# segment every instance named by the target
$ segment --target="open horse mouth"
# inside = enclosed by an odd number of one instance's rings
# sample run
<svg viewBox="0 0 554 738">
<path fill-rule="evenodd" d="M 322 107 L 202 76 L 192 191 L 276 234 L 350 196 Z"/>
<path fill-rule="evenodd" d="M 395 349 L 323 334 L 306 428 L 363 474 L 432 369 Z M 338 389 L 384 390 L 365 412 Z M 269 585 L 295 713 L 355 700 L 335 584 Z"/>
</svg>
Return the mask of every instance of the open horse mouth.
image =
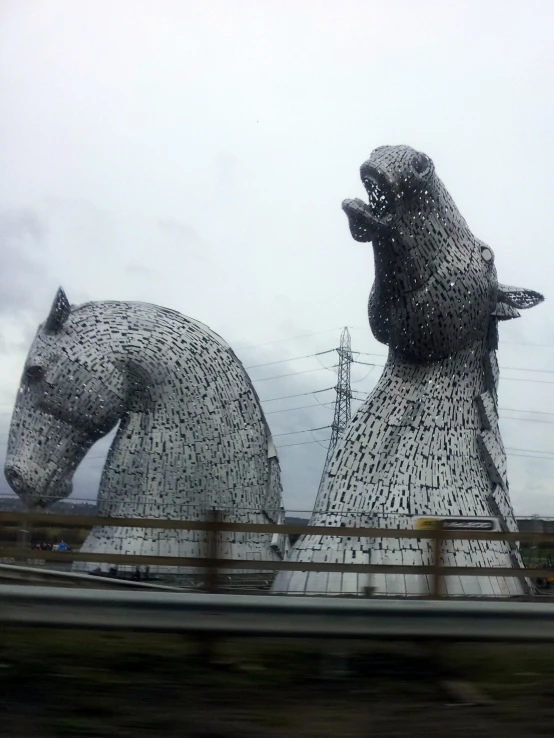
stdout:
<svg viewBox="0 0 554 738">
<path fill-rule="evenodd" d="M 351 232 L 354 239 L 361 242 L 372 241 L 375 236 L 390 228 L 393 212 L 393 189 L 392 184 L 384 173 L 368 161 L 361 168 L 361 177 L 368 196 L 368 204 L 358 198 L 343 200 L 342 207 L 348 218 Z"/>
</svg>

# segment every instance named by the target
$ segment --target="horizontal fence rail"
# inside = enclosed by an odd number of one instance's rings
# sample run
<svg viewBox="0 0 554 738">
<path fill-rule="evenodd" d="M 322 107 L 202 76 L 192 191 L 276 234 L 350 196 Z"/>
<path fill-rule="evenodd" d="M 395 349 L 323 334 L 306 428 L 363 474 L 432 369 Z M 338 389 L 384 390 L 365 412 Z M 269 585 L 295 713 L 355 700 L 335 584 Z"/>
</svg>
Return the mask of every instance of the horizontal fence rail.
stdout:
<svg viewBox="0 0 554 738">
<path fill-rule="evenodd" d="M 147 565 L 245 570 L 342 572 L 386 574 L 419 574 L 431 576 L 436 573 L 436 565 L 415 565 L 349 564 L 322 562 L 306 562 L 228 559 L 203 557 L 155 556 L 132 554 L 63 552 L 37 551 L 22 551 L 15 548 L 0 548 L 0 558 L 8 558 L 30 560 L 34 559 L 56 562 L 72 562 L 109 563 L 125 565 Z M 496 567 L 492 568 L 480 567 L 454 567 L 440 566 L 440 575 L 445 576 L 455 575 L 464 576 L 498 576 L 522 578 L 553 576 L 553 569 Z"/>
<path fill-rule="evenodd" d="M 219 521 L 214 522 L 198 520 L 172 520 L 165 518 L 133 518 L 98 516 L 65 515 L 36 513 L 11 513 L 0 513 L 0 524 L 13 527 L 23 525 L 70 527 L 93 527 L 97 526 L 116 527 L 151 528 L 170 530 L 183 530 L 257 533 L 295 535 L 322 535 L 334 537 L 357 537 L 403 539 L 430 539 L 473 540 L 538 543 L 546 542 L 554 544 L 554 534 L 535 532 L 506 532 L 445 530 L 438 528 L 406 529 L 378 528 L 347 526 L 316 526 L 296 524 L 266 524 Z"/>
<path fill-rule="evenodd" d="M 554 604 L 488 602 L 348 600 L 331 598 L 275 597 L 244 595 L 202 595 L 181 593 L 74 590 L 25 586 L 0 585 L 0 623 L 5 626 L 137 630 L 157 632 L 196 633 L 216 633 L 239 636 L 267 636 L 359 639 L 363 638 L 538 642 L 554 642 Z"/>
<path fill-rule="evenodd" d="M 546 568 L 476 567 L 444 566 L 441 560 L 441 542 L 449 540 L 497 541 L 509 543 L 524 542 L 534 545 L 540 543 L 554 543 L 554 534 L 531 532 L 504 532 L 444 529 L 442 519 L 435 519 L 435 526 L 418 529 L 403 529 L 343 526 L 314 526 L 298 524 L 265 524 L 222 521 L 220 511 L 207 511 L 207 520 L 176 520 L 164 518 L 134 518 L 91 515 L 68 515 L 31 512 L 0 512 L 0 526 L 39 531 L 40 527 L 87 528 L 98 526 L 121 528 L 206 531 L 209 544 L 206 557 L 194 557 L 109 553 L 62 552 L 32 549 L 21 543 L 17 546 L 0 546 L 0 558 L 5 561 L 78 562 L 132 566 L 184 567 L 205 570 L 208 591 L 217 592 L 217 572 L 229 570 L 248 572 L 307 571 L 366 574 L 397 574 L 430 576 L 432 598 L 442 597 L 442 578 L 449 576 L 487 576 L 526 579 L 542 579 L 553 578 L 554 570 Z M 431 565 L 400 565 L 341 563 L 318 561 L 305 562 L 223 558 L 219 552 L 219 533 L 242 533 L 300 535 L 322 535 L 332 537 L 399 539 L 428 539 L 432 542 Z"/>
</svg>

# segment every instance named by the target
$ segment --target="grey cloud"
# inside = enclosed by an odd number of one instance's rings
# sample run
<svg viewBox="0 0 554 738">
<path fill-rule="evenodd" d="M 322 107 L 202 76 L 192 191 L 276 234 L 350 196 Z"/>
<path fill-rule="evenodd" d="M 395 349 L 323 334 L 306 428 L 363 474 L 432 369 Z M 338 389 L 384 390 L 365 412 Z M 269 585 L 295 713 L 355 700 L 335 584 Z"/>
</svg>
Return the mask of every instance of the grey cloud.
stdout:
<svg viewBox="0 0 554 738">
<path fill-rule="evenodd" d="M 43 293 L 42 286 L 46 266 L 45 249 L 45 238 L 47 230 L 44 219 L 34 210 L 26 209 L 0 213 L 0 249 L 2 256 L 2 268 L 0 272 L 0 314 L 14 316 L 39 304 Z"/>
<path fill-rule="evenodd" d="M 115 219 L 110 211 L 85 198 L 61 197 L 46 197 L 45 201 L 49 217 L 63 219 L 63 223 L 74 236 L 85 234 L 97 242 L 111 241 L 114 235 Z"/>
<path fill-rule="evenodd" d="M 200 236 L 194 228 L 186 224 L 174 219 L 157 219 L 157 225 L 159 230 L 167 239 L 174 249 L 178 249 L 184 258 L 191 257 L 199 261 L 205 261 L 207 258 L 207 252 L 210 248 L 210 244 Z"/>
<path fill-rule="evenodd" d="M 126 273 L 132 276 L 140 278 L 149 279 L 157 279 L 160 277 L 160 273 L 158 271 L 145 266 L 144 265 L 131 263 L 126 266 L 125 269 Z"/>
<path fill-rule="evenodd" d="M 40 314 L 38 309 L 31 312 L 23 312 L 29 306 L 21 307 L 22 312 L 18 314 L 16 311 L 12 310 L 11 315 L 15 317 L 15 324 L 17 327 L 17 338 L 11 339 L 0 333 L 0 354 L 20 354 L 24 355 L 27 351 L 36 333 L 38 325 L 37 320 L 41 321 Z M 45 310 L 44 317 L 48 314 Z"/>
<path fill-rule="evenodd" d="M 43 220 L 36 212 L 30 209 L 22 209 L 18 211 L 10 211 L 2 213 L 0 217 L 0 237 L 10 239 L 21 240 L 28 236 L 36 243 L 43 241 L 46 232 L 46 228 Z"/>
</svg>

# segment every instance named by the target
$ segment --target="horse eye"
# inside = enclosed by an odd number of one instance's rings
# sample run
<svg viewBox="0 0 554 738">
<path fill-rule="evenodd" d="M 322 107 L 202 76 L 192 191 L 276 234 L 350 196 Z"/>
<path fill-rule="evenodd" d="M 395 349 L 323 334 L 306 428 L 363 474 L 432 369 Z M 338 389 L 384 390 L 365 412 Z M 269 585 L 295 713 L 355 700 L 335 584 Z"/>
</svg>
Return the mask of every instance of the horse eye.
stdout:
<svg viewBox="0 0 554 738">
<path fill-rule="evenodd" d="M 25 373 L 28 379 L 32 381 L 37 381 L 41 379 L 44 375 L 44 370 L 42 366 L 36 365 L 29 365 L 26 370 Z"/>
<path fill-rule="evenodd" d="M 421 153 L 417 153 L 412 160 L 412 166 L 414 170 L 417 174 L 421 175 L 425 173 L 430 169 L 431 165 L 431 160 L 425 154 Z"/>
<path fill-rule="evenodd" d="M 483 260 L 487 262 L 491 262 L 493 259 L 493 254 L 492 252 L 489 248 L 485 247 L 486 248 L 482 248 L 481 253 Z"/>
</svg>

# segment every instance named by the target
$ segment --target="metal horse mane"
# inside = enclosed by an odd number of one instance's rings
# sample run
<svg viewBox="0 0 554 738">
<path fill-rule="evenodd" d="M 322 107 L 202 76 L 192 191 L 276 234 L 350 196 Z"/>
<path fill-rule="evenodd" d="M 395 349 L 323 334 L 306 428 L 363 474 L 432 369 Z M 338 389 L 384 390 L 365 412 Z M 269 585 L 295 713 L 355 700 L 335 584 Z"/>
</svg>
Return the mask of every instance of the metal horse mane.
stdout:
<svg viewBox="0 0 554 738">
<path fill-rule="evenodd" d="M 389 346 L 389 356 L 378 384 L 350 423 L 329 464 L 314 507 L 310 525 L 354 525 L 391 528 L 416 527 L 418 516 L 483 516 L 495 518 L 502 530 L 518 530 L 509 499 L 505 452 L 499 432 L 497 390 L 499 374 L 496 357 L 498 321 L 519 317 L 518 309 L 533 307 L 544 298 L 534 291 L 498 285 L 492 250 L 472 234 L 427 156 L 406 146 L 386 146 L 376 149 L 360 169 L 370 203 L 347 199 L 343 204 L 354 239 L 373 243 L 376 276 L 369 300 L 369 322 L 376 339 Z M 430 544 L 426 539 L 349 539 L 307 534 L 299 539 L 289 557 L 296 562 L 320 561 L 402 565 L 423 565 L 432 563 Z M 387 574 L 376 575 L 299 572 L 279 572 L 273 590 L 288 593 L 358 593 L 372 585 L 378 594 L 423 595 L 430 591 L 426 576 Z M 522 566 L 518 550 L 500 542 L 450 541 L 443 548 L 443 563 L 448 566 Z M 509 596 L 523 593 L 523 586 L 517 578 L 448 576 L 445 583 L 449 595 Z"/>
</svg>

